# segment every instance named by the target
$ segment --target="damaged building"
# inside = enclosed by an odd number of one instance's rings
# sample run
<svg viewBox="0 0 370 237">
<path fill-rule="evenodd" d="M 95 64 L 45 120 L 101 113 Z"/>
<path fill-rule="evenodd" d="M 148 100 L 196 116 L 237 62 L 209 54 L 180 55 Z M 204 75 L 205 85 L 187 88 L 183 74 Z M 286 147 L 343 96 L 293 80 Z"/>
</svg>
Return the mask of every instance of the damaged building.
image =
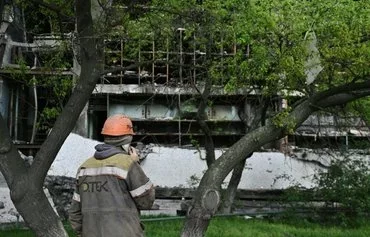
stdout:
<svg viewBox="0 0 370 237">
<path fill-rule="evenodd" d="M 134 143 L 152 144 L 154 151 L 143 164 L 143 168 L 158 186 L 165 187 L 192 187 L 191 181 L 199 178 L 206 167 L 198 148 L 203 146 L 205 136 L 196 119 L 201 92 L 205 85 L 203 64 L 207 55 L 202 48 L 192 44 L 192 39 L 184 36 L 185 28 L 177 28 L 174 38 L 164 43 L 149 33 L 146 43 L 137 48 L 137 52 L 132 53 L 130 48 L 138 40 L 116 37 L 105 39 L 105 68 L 109 69 L 116 66 L 125 67 L 134 63 L 138 65 L 130 70 L 105 74 L 98 82 L 73 131 L 83 137 L 69 136 L 90 146 L 85 152 L 103 140 L 100 132 L 106 117 L 121 112 L 133 119 L 135 135 Z M 72 28 L 71 33 L 56 35 L 47 30 L 31 35 L 16 25 L 26 25 L 21 13 L 10 9 L 11 14 L 4 14 L 0 30 L 0 111 L 8 125 L 10 134 L 15 144 L 24 154 L 31 156 L 35 154 L 47 136 L 52 125 L 68 94 L 56 95 L 56 85 L 63 86 L 59 89 L 66 91 L 71 90 L 80 70 L 75 52 L 75 36 Z M 221 81 L 213 85 L 206 112 L 207 116 L 206 122 L 211 130 L 215 144 L 217 157 L 221 155 L 224 149 L 233 144 L 246 134 L 254 117 L 260 92 L 246 88 L 239 88 L 231 92 L 224 89 L 224 85 Z M 368 127 L 362 119 L 355 117 L 341 117 L 336 115 L 319 113 L 311 116 L 291 135 L 267 148 L 281 150 L 287 146 L 315 148 L 363 148 L 363 144 L 368 143 L 369 133 Z M 256 153 L 246 164 L 247 177 L 241 181 L 240 189 L 280 189 L 288 187 L 292 180 L 284 179 L 286 170 L 293 171 L 289 174 L 309 187 L 312 183 L 302 177 L 314 174 L 316 166 L 305 167 L 300 159 L 286 162 L 284 154 L 268 152 L 266 154 Z M 88 155 L 76 158 L 62 148 L 48 174 L 52 175 L 73 177 L 78 166 Z M 233 57 L 241 50 L 246 50 L 231 42 L 228 48 L 220 48 L 217 56 L 220 62 Z M 276 95 L 271 102 L 272 112 L 276 112 L 286 107 L 289 102 Z M 160 167 L 174 167 L 163 177 Z M 318 167 L 327 166 L 328 160 L 319 161 Z M 75 160 L 66 165 L 65 157 Z M 54 65 L 49 62 L 53 58 L 58 60 Z M 321 158 L 321 154 L 311 159 L 316 161 Z M 304 151 L 299 157 L 306 156 Z M 298 94 L 291 98 L 300 98 Z"/>
<path fill-rule="evenodd" d="M 202 145 L 204 134 L 196 120 L 200 94 L 204 87 L 204 81 L 197 66 L 201 64 L 205 54 L 194 48 L 180 48 L 183 44 L 181 33 L 184 29 L 178 29 L 177 43 L 172 44 L 173 48 L 157 46 L 156 41 L 150 41 L 150 47 L 146 46 L 139 50 L 136 58 L 126 58 L 125 53 L 130 44 L 126 39 L 107 39 L 105 48 L 106 68 L 117 66 L 125 67 L 136 61 L 139 66 L 131 70 L 103 76 L 98 83 L 75 128 L 75 132 L 85 137 L 102 141 L 100 130 L 107 116 L 121 112 L 132 118 L 136 134 L 135 139 L 146 144 L 152 143 L 173 146 L 192 146 L 196 143 Z M 71 47 L 69 52 L 58 55 L 63 63 L 64 68 L 52 68 L 42 60 L 55 55 L 62 45 L 72 45 L 73 34 L 56 36 L 51 34 L 40 35 L 27 39 L 24 32 L 13 29 L 11 22 L 3 21 L 1 27 L 0 55 L 1 59 L 0 81 L 1 101 L 1 112 L 8 124 L 11 136 L 18 147 L 27 153 L 34 152 L 47 136 L 48 131 L 52 126 L 53 118 L 40 117 L 41 112 L 50 106 L 60 107 L 64 101 L 57 101 L 52 95 L 55 83 L 72 85 L 78 75 L 79 67 Z M 221 84 L 213 86 L 210 98 L 211 103 L 206 108 L 207 118 L 206 122 L 210 128 L 217 147 L 227 147 L 234 143 L 245 134 L 254 115 L 258 91 L 240 88 L 232 92 L 227 92 Z M 364 121 L 359 118 L 345 118 L 334 115 L 317 114 L 309 117 L 297 130 L 294 135 L 290 135 L 286 140 L 292 145 L 301 146 L 314 145 L 312 146 L 350 145 L 351 141 L 367 140 L 369 131 Z M 273 107 L 276 112 L 284 107 L 288 102 L 276 96 Z M 233 45 L 230 52 L 223 50 L 221 57 L 231 57 L 236 54 L 237 47 Z M 39 83 L 43 77 L 54 81 L 50 85 Z M 190 69 L 183 66 L 185 61 L 194 64 Z M 145 60 L 152 63 L 141 64 Z"/>
<path fill-rule="evenodd" d="M 204 145 L 205 135 L 196 119 L 201 95 L 206 83 L 204 64 L 208 58 L 203 46 L 196 43 L 196 34 L 185 36 L 186 28 L 175 28 L 172 38 L 157 37 L 154 32 L 147 32 L 145 40 L 132 37 L 112 36 L 105 39 L 104 49 L 105 69 L 130 66 L 129 70 L 106 74 L 100 78 L 73 131 L 86 138 L 98 141 L 103 140 L 100 132 L 106 117 L 118 113 L 123 113 L 133 120 L 135 134 L 134 143 L 162 145 L 171 147 L 198 148 Z M 57 116 L 67 99 L 80 72 L 78 56 L 78 44 L 73 25 L 68 26 L 70 33 L 54 34 L 48 25 L 39 24 L 38 32 L 27 32 L 27 24 L 34 24 L 37 18 L 26 23 L 23 13 L 18 9 L 5 5 L 0 31 L 0 110 L 8 125 L 11 137 L 18 148 L 26 155 L 34 155 L 47 136 Z M 250 127 L 259 106 L 258 102 L 261 92 L 256 89 L 240 87 L 231 91 L 226 89 L 223 79 L 228 76 L 220 67 L 220 80 L 214 82 L 205 111 L 207 115 L 205 121 L 211 131 L 216 148 L 227 148 L 244 136 Z M 369 132 L 367 124 L 360 118 L 352 116 L 341 116 L 322 112 L 310 116 L 294 133 L 274 144 L 265 147 L 287 152 L 285 148 L 290 146 L 314 148 L 360 148 L 367 147 Z M 239 53 L 249 49 L 232 42 L 226 46 L 222 44 L 217 50 L 212 51 L 212 56 L 222 65 Z M 268 113 L 276 113 L 300 98 L 298 93 L 290 96 L 292 101 L 288 101 L 278 94 L 271 99 Z"/>
</svg>

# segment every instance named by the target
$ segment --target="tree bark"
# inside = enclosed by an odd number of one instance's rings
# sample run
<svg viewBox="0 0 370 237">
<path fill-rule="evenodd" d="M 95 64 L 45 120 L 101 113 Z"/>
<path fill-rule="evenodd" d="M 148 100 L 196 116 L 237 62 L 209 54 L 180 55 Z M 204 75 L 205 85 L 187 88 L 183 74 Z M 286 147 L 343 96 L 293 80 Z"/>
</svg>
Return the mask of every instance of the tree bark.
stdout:
<svg viewBox="0 0 370 237">
<path fill-rule="evenodd" d="M 11 197 L 16 207 L 20 214 L 26 222 L 28 226 L 33 230 L 36 236 L 45 237 L 49 237 L 53 236 L 60 237 L 67 237 L 68 235 L 64 228 L 64 227 L 59 218 L 54 211 L 49 202 L 42 189 L 41 190 L 37 187 L 27 187 L 24 194 L 20 200 L 15 194 L 13 190 L 11 192 Z M 19 182 L 20 188 L 24 188 L 29 185 L 27 181 L 22 181 L 24 182 Z"/>
<path fill-rule="evenodd" d="M 206 112 L 207 105 L 212 86 L 212 81 L 210 77 L 206 76 L 206 80 L 205 85 L 203 92 L 198 91 L 200 94 L 201 99 L 198 108 L 197 117 L 197 121 L 201 129 L 204 133 L 205 137 L 205 141 L 206 161 L 208 168 L 212 165 L 216 159 L 215 158 L 215 153 L 214 142 L 212 136 L 212 132 L 206 122 L 208 118 Z M 188 209 L 188 216 L 193 216 L 189 220 L 189 227 L 183 232 L 182 236 L 192 236 L 197 237 L 203 236 L 203 233 L 205 233 L 208 227 L 212 211 L 207 210 L 201 207 Z M 213 210 L 214 213 L 217 210 Z"/>
<path fill-rule="evenodd" d="M 7 127 L 1 115 L 0 116 L 0 169 L 9 186 L 11 198 L 15 206 L 25 221 L 37 236 L 58 237 L 67 237 L 67 235 L 62 224 L 50 204 L 42 189 L 34 183 L 29 174 L 29 169 L 26 167 L 25 162 L 20 156 L 16 148 L 11 141 Z"/>
<path fill-rule="evenodd" d="M 212 86 L 212 79 L 207 75 L 206 81 L 205 85 L 204 90 L 201 94 L 201 100 L 198 107 L 197 117 L 197 121 L 200 126 L 201 130 L 204 132 L 205 138 L 205 144 L 206 158 L 207 166 L 209 167 L 215 160 L 215 151 L 214 142 L 212 136 L 212 132 L 208 125 L 207 125 L 206 121 L 208 118 L 206 112 L 207 105 Z"/>
<path fill-rule="evenodd" d="M 221 213 L 226 214 L 230 214 L 232 211 L 232 206 L 234 202 L 236 195 L 238 186 L 240 182 L 244 169 L 246 162 L 246 160 L 252 156 L 252 154 L 250 154 L 234 168 L 226 191 L 225 192 L 222 204 L 220 210 Z M 264 99 L 262 102 L 263 106 L 259 106 L 259 108 L 254 109 L 254 117 L 248 119 L 247 115 L 242 120 L 244 123 L 247 132 L 250 130 L 257 128 L 260 124 L 265 122 L 262 121 L 265 116 L 266 112 L 268 106 Z"/>
<path fill-rule="evenodd" d="M 199 237 L 203 236 L 207 229 L 209 225 L 211 218 L 216 212 L 220 203 L 220 196 L 219 187 L 222 185 L 219 183 L 212 183 L 210 180 L 205 182 L 210 185 L 202 185 L 198 186 L 196 193 L 193 199 L 191 207 L 188 210 L 186 221 L 182 233 L 181 237 Z M 208 178 L 203 176 L 202 180 Z M 213 167 L 213 165 L 210 166 Z"/>
<path fill-rule="evenodd" d="M 97 81 L 100 77 L 100 73 L 103 63 L 102 39 L 95 37 L 91 12 L 90 1 L 80 0 L 76 0 L 76 16 L 79 41 L 81 46 L 81 62 L 82 68 L 80 78 L 71 96 L 55 124 L 50 134 L 41 147 L 35 158 L 31 167 L 28 169 L 11 141 L 7 127 L 1 115 L 0 118 L 0 169 L 5 178 L 11 193 L 11 198 L 15 206 L 25 221 L 38 237 L 64 237 L 68 236 L 60 220 L 49 203 L 43 191 L 43 183 L 47 173 L 55 157 L 66 138 L 73 128 L 78 117 L 89 98 L 95 86 Z"/>
<path fill-rule="evenodd" d="M 206 232 L 209 225 L 210 219 L 211 221 L 211 216 L 201 207 L 194 207 L 188 214 L 186 225 L 183 231 L 181 236 L 184 237 L 203 237 L 205 232 Z"/>
<path fill-rule="evenodd" d="M 278 127 L 271 123 L 267 123 L 264 126 L 254 129 L 244 136 L 232 146 L 220 157 L 212 164 L 202 177 L 192 204 L 189 210 L 182 233 L 182 237 L 203 236 L 208 227 L 209 221 L 214 213 L 206 209 L 202 203 L 207 192 L 210 188 L 217 189 L 231 170 L 249 154 L 251 154 L 262 146 L 266 144 L 281 138 L 286 135 L 290 122 L 294 121 L 296 128 L 306 120 L 310 114 L 318 110 L 328 107 L 344 104 L 359 98 L 370 95 L 370 80 L 360 83 L 352 83 L 329 89 L 312 96 L 299 103 L 288 115 L 283 126 Z M 207 221 L 203 221 L 205 217 Z"/>
<path fill-rule="evenodd" d="M 240 182 L 243 173 L 247 158 L 242 161 L 233 169 L 231 178 L 230 179 L 228 186 L 224 195 L 222 204 L 220 210 L 221 213 L 226 214 L 230 214 L 232 211 L 232 206 L 234 203 L 237 191 L 237 188 Z"/>
</svg>

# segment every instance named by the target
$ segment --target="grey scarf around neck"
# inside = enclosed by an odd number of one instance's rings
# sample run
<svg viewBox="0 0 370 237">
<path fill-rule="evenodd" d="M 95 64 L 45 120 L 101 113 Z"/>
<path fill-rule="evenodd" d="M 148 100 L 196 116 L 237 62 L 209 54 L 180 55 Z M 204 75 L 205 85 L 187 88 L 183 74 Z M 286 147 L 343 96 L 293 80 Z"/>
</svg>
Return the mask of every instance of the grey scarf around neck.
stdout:
<svg viewBox="0 0 370 237">
<path fill-rule="evenodd" d="M 132 141 L 133 137 L 130 135 L 124 135 L 126 136 L 112 137 L 105 137 L 104 142 L 104 143 L 118 147 L 121 147 L 128 155 L 129 153 L 129 148 L 130 144 Z"/>
</svg>

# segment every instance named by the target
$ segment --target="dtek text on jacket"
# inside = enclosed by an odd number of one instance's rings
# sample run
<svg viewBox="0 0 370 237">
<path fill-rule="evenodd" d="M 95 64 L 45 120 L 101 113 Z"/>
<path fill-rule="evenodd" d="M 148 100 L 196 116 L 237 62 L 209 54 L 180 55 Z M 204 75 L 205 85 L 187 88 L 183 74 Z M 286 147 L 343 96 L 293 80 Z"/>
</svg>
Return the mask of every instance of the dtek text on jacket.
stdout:
<svg viewBox="0 0 370 237">
<path fill-rule="evenodd" d="M 69 213 L 69 217 L 71 225 L 78 235 L 85 237 L 126 237 L 143 236 L 143 230 L 140 222 L 138 209 L 151 209 L 155 196 L 153 185 L 149 179 L 145 174 L 139 164 L 117 147 L 106 144 L 101 144 L 96 146 L 96 152 L 93 157 L 85 161 L 79 168 L 77 172 L 76 188 Z"/>
</svg>

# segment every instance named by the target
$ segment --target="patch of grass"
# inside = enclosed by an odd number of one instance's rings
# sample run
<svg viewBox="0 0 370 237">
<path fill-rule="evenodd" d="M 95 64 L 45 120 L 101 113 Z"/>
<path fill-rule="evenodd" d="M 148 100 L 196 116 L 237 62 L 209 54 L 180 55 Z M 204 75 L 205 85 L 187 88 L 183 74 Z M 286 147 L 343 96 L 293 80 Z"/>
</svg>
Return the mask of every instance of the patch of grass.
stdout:
<svg viewBox="0 0 370 237">
<path fill-rule="evenodd" d="M 280 223 L 272 223 L 265 220 L 247 220 L 241 217 L 228 218 L 221 217 L 212 219 L 205 237 L 287 237 L 349 237 L 347 236 L 356 237 L 366 237 L 370 236 L 370 225 L 365 225 L 355 229 L 348 229 L 337 227 L 326 227 L 316 224 L 306 223 L 303 225 L 295 225 Z M 162 236 L 171 237 L 178 237 L 183 225 L 184 220 L 172 220 L 168 221 L 152 222 L 145 223 L 146 230 L 145 231 L 147 237 L 158 237 Z"/>
<path fill-rule="evenodd" d="M 36 237 L 36 236 L 33 232 L 26 228 L 22 227 L 23 228 L 17 228 L 15 225 L 14 228 L 10 228 L 4 229 L 5 230 L 0 229 L 0 237 L 4 236 L 5 237 Z M 76 237 L 76 236 L 68 223 L 64 225 L 69 237 Z"/>
<path fill-rule="evenodd" d="M 350 229 L 339 227 L 327 227 L 306 222 L 300 225 L 298 220 L 296 224 L 290 224 L 279 222 L 270 222 L 266 220 L 248 220 L 241 217 L 233 217 L 231 218 L 219 217 L 217 218 L 213 218 L 207 232 L 206 237 L 349 237 L 365 237 L 370 236 L 370 224 L 366 224 L 359 227 Z M 149 221 L 144 223 L 146 237 L 178 237 L 182 229 L 184 221 L 183 219 L 177 219 L 173 220 Z M 22 229 L 11 229 L 13 230 L 0 231 L 0 236 L 15 237 L 31 237 L 35 236 L 31 231 Z M 66 228 L 71 237 L 74 236 L 68 224 Z"/>
<path fill-rule="evenodd" d="M 0 231 L 0 236 L 13 237 L 32 237 L 37 236 L 28 230 L 13 229 L 11 230 L 4 230 Z"/>
</svg>

